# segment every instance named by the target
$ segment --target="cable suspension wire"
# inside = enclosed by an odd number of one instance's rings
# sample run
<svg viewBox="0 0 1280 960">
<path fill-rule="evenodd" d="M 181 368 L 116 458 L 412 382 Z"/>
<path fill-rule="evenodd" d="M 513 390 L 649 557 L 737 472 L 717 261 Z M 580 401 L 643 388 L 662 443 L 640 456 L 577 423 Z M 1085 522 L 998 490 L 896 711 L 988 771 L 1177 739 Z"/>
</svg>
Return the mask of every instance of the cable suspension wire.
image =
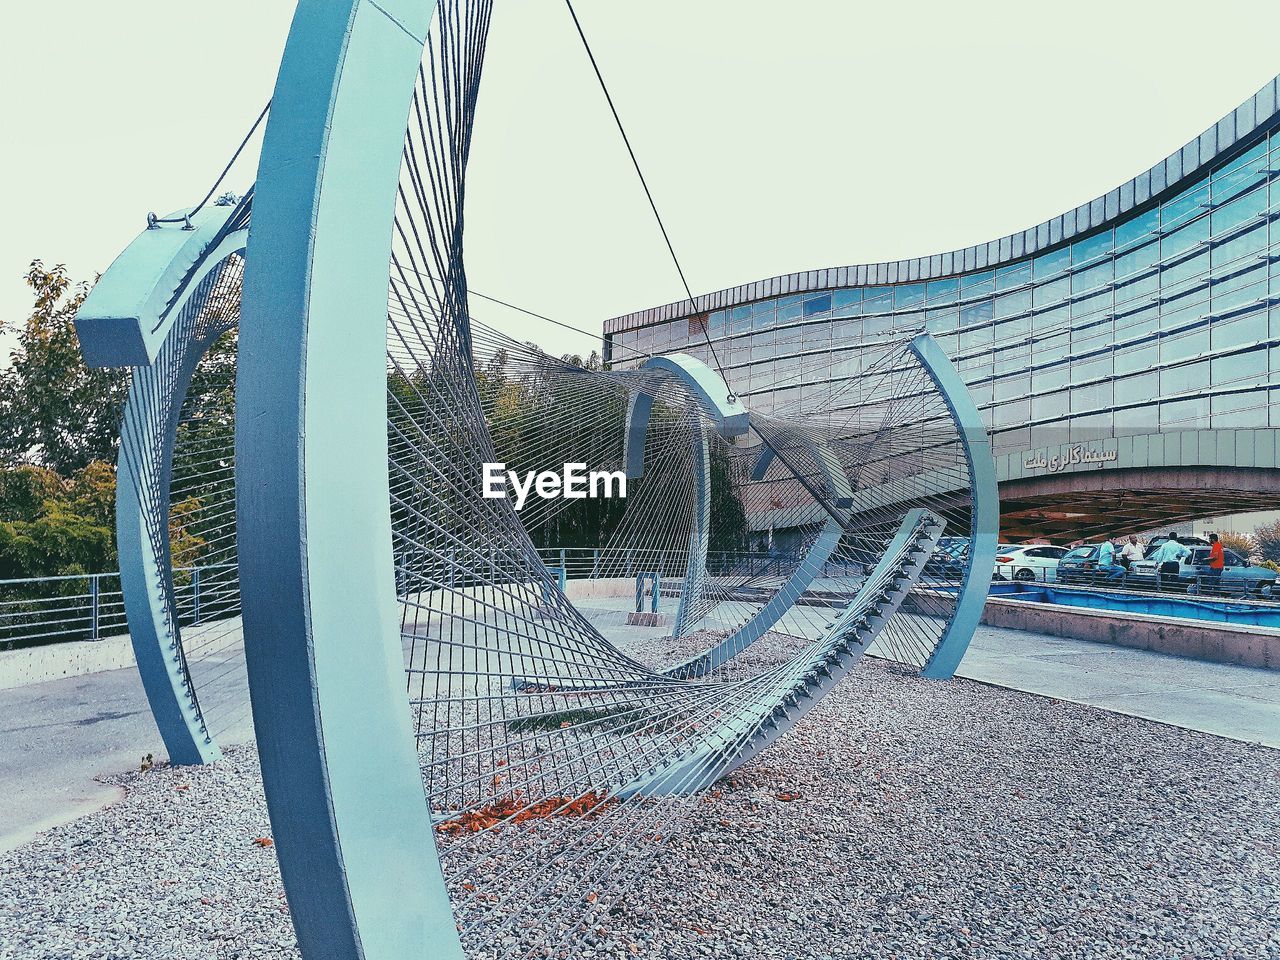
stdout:
<svg viewBox="0 0 1280 960">
<path fill-rule="evenodd" d="M 565 0 L 566 4 L 583 47 L 628 153 L 633 167 L 643 189 L 685 293 L 693 314 L 699 313 L 696 301 L 667 229 L 610 92 L 571 0 Z M 728 385 L 732 388 L 717 355 L 705 322 L 699 324 L 716 369 Z"/>
<path fill-rule="evenodd" d="M 182 217 L 159 218 L 153 213 L 148 216 L 148 224 L 189 223 L 190 218 L 202 210 L 223 182 L 251 139 L 270 111 L 271 100 L 268 100 L 221 172 L 215 179 L 208 191 L 201 200 L 189 213 Z"/>
</svg>

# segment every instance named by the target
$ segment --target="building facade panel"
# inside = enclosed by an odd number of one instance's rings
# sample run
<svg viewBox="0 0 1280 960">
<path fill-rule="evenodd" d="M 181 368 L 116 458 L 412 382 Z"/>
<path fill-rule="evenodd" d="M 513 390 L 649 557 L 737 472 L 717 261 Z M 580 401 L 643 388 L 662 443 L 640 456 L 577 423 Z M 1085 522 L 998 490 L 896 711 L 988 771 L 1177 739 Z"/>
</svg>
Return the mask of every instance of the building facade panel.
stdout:
<svg viewBox="0 0 1280 960">
<path fill-rule="evenodd" d="M 1061 217 L 989 243 L 916 260 L 801 273 L 763 284 L 748 284 L 707 298 L 707 327 L 729 383 L 754 408 L 769 412 L 804 413 L 807 386 L 859 377 L 860 354 L 877 338 L 925 329 L 936 337 L 965 378 L 991 432 L 1003 479 L 1013 475 L 1007 464 L 1024 457 L 1031 471 L 1043 452 L 1078 445 L 1111 456 L 1101 466 L 1120 466 L 1123 454 L 1157 465 L 1201 461 L 1204 430 L 1219 438 L 1244 429 L 1271 437 L 1280 424 L 1280 127 L 1274 81 L 1219 123 L 1144 174 Z M 621 366 L 640 352 L 687 351 L 711 362 L 702 334 L 687 323 L 688 305 L 672 304 L 606 322 L 607 348 Z M 1216 438 L 1213 456 L 1241 456 L 1242 446 Z"/>
</svg>

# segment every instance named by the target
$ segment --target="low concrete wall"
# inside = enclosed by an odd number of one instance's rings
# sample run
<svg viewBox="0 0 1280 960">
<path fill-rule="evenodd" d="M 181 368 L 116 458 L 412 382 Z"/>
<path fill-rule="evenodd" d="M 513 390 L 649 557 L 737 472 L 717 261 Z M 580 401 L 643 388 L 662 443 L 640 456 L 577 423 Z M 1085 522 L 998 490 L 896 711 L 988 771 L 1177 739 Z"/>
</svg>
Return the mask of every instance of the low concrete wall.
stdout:
<svg viewBox="0 0 1280 960">
<path fill-rule="evenodd" d="M 600 578 L 596 579 L 568 580 L 565 589 L 566 596 L 571 600 L 628 597 L 634 598 L 636 586 L 635 577 L 630 578 Z"/>
<path fill-rule="evenodd" d="M 124 633 L 94 641 L 62 642 L 34 648 L 0 652 L 0 690 L 104 671 L 136 667 L 136 662 L 129 635 Z M 240 645 L 242 641 L 242 629 L 239 616 L 183 627 L 182 634 L 187 650 L 198 650 L 200 659 L 216 656 Z"/>
<path fill-rule="evenodd" d="M 95 641 L 81 641 L 57 643 L 33 648 L 0 652 L 0 689 L 7 689 L 59 679 L 134 666 L 135 660 L 128 633 Z"/>
<path fill-rule="evenodd" d="M 988 625 L 1116 645 L 1215 662 L 1280 670 L 1280 630 L 1254 626 L 1242 626 L 1169 617 L 1090 609 L 1029 601 L 1010 600 L 991 597 L 986 603 L 982 622 Z"/>
<path fill-rule="evenodd" d="M 410 599 L 423 611 L 438 612 L 449 609 L 451 604 L 459 597 L 466 597 L 482 603 L 500 606 L 510 603 L 514 597 L 532 606 L 541 605 L 542 589 L 540 584 L 525 583 L 521 584 L 506 583 L 494 586 L 469 587 L 453 590 L 422 591 L 412 595 Z M 566 582 L 565 595 L 571 600 L 635 597 L 635 578 L 600 578 L 595 579 L 571 579 Z"/>
</svg>

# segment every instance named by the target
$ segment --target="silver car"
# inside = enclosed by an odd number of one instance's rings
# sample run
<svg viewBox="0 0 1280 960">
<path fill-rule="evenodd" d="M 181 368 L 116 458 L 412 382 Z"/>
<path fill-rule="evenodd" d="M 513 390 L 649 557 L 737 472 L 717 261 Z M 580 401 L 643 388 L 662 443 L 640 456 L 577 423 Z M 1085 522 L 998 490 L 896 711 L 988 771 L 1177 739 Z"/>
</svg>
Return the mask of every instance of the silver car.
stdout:
<svg viewBox="0 0 1280 960">
<path fill-rule="evenodd" d="M 1209 546 L 1192 546 L 1190 556 L 1181 563 L 1177 573 L 1164 574 L 1158 579 L 1161 589 L 1180 589 L 1192 594 L 1204 592 L 1239 594 L 1246 596 L 1271 597 L 1278 574 L 1269 568 L 1253 565 L 1232 550 L 1224 549 L 1224 568 L 1216 585 L 1208 564 Z M 1127 579 L 1128 585 L 1155 587 L 1157 580 L 1154 560 L 1146 559 L 1132 563 Z"/>
</svg>

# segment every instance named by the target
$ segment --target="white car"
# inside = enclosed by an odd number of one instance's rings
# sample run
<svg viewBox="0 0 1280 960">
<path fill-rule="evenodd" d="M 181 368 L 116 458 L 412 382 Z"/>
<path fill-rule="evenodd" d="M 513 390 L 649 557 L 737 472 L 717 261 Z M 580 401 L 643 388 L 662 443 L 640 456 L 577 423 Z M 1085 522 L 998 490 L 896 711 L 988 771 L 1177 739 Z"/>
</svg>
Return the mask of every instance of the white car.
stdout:
<svg viewBox="0 0 1280 960">
<path fill-rule="evenodd" d="M 1002 544 L 997 547 L 994 575 L 995 579 L 1023 581 L 1053 582 L 1057 580 L 1058 561 L 1069 552 L 1068 548 L 1045 545 L 1014 545 Z"/>
</svg>

